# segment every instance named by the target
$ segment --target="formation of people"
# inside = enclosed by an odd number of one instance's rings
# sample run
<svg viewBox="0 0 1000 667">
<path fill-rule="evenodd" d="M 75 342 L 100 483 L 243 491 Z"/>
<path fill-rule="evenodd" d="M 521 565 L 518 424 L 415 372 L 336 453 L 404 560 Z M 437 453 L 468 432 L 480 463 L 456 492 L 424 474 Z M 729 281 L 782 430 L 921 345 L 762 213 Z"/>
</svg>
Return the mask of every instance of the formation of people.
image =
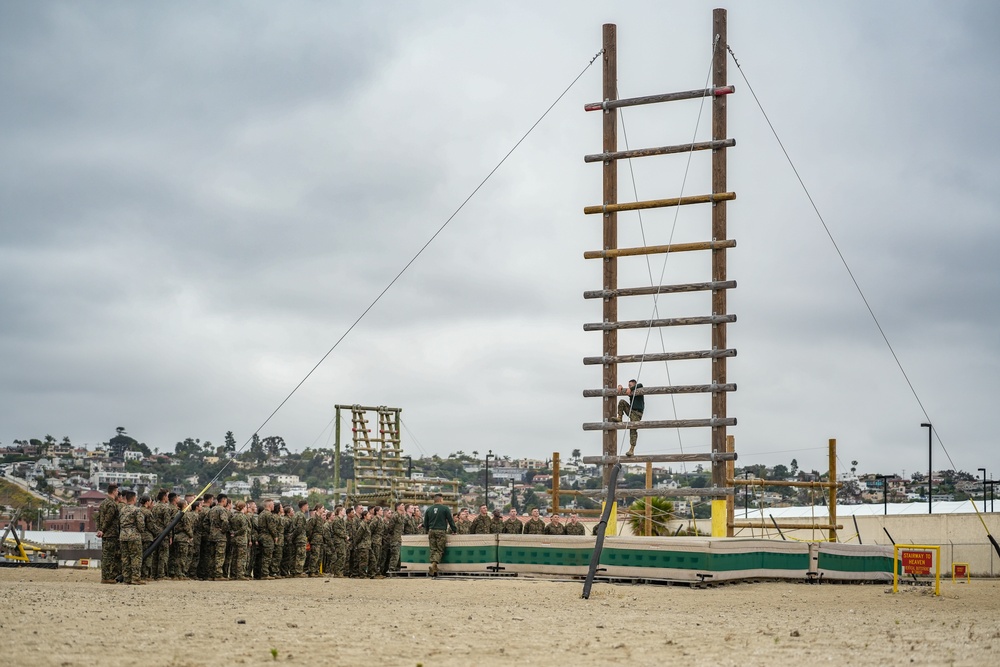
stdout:
<svg viewBox="0 0 1000 667">
<path fill-rule="evenodd" d="M 505 518 L 498 509 L 491 514 L 483 504 L 474 519 L 463 509 L 456 519 L 438 495 L 425 516 L 417 505 L 335 507 L 331 510 L 319 503 L 311 508 L 305 500 L 292 506 L 273 500 L 232 502 L 225 494 L 181 495 L 162 489 L 153 498 L 111 485 L 97 512 L 98 535 L 102 540 L 102 583 L 139 585 L 151 581 L 169 579 L 196 579 L 216 581 L 297 577 L 337 577 L 380 578 L 400 569 L 400 554 L 403 535 L 428 534 L 433 575 L 443 556 L 447 534 L 518 534 L 585 535 L 584 527 L 574 513 L 565 523 L 556 514 L 546 523 L 535 509 L 524 523 L 513 508 Z M 155 541 L 168 528 L 160 541 Z"/>
</svg>

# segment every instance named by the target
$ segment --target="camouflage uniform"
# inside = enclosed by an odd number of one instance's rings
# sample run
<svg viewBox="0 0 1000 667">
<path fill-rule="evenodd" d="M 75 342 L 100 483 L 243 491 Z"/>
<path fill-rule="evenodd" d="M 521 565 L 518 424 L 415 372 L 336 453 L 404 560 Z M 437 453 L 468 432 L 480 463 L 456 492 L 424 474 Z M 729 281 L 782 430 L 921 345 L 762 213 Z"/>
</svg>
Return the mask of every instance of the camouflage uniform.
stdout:
<svg viewBox="0 0 1000 667">
<path fill-rule="evenodd" d="M 250 527 L 249 538 L 248 567 L 245 576 L 252 579 L 255 575 L 259 577 L 260 567 L 259 563 L 260 557 L 260 552 L 259 541 L 260 537 L 259 524 L 259 517 L 255 512 L 247 515 Z"/>
<path fill-rule="evenodd" d="M 117 501 L 107 497 L 100 505 L 98 510 L 97 525 L 98 530 L 102 532 L 102 556 L 101 560 L 102 582 L 116 581 L 121 572 L 119 508 Z"/>
<path fill-rule="evenodd" d="M 388 571 L 400 571 L 400 558 L 402 539 L 403 533 L 408 522 L 406 514 L 395 513 L 392 521 L 387 532 L 391 537 L 388 564 Z"/>
<path fill-rule="evenodd" d="M 336 549 L 333 532 L 333 525 L 336 520 L 331 514 L 330 518 L 322 523 L 321 531 L 322 535 L 323 552 L 322 571 L 325 575 L 334 575 L 336 556 Z"/>
<path fill-rule="evenodd" d="M 523 534 L 544 534 L 546 525 L 541 518 L 530 518 L 524 525 Z"/>
<path fill-rule="evenodd" d="M 222 573 L 226 550 L 229 530 L 229 511 L 217 503 L 208 513 L 209 524 L 208 543 L 209 561 L 208 578 L 218 580 L 223 578 Z"/>
<path fill-rule="evenodd" d="M 383 575 L 387 574 L 389 567 L 389 562 L 393 539 L 392 530 L 392 518 L 383 518 L 383 532 L 380 564 L 379 569 L 379 573 Z"/>
<path fill-rule="evenodd" d="M 144 521 L 140 508 L 134 505 L 124 504 L 120 507 L 119 516 L 120 534 L 119 538 L 122 562 L 122 575 L 124 584 L 133 584 L 141 582 L 142 556 L 142 533 L 144 529 Z"/>
<path fill-rule="evenodd" d="M 293 533 L 293 520 L 283 513 L 280 517 L 282 521 L 283 531 L 283 549 L 280 570 L 281 575 L 287 577 L 293 574 L 293 563 L 295 548 L 295 537 Z"/>
<path fill-rule="evenodd" d="M 434 504 L 428 508 L 423 525 L 427 531 L 428 537 L 431 567 L 430 572 L 432 576 L 437 574 L 438 564 L 443 560 L 447 543 L 447 537 L 445 529 L 449 527 L 456 532 L 456 524 L 452 516 L 450 508 L 441 504 Z"/>
<path fill-rule="evenodd" d="M 167 576 L 169 563 L 170 541 L 170 536 L 166 535 L 160 542 L 155 552 L 152 568 L 152 574 L 154 579 L 161 579 Z M 152 509 L 155 525 L 155 531 L 158 536 L 168 526 L 173 515 L 172 509 L 177 509 L 165 502 L 157 502 Z"/>
<path fill-rule="evenodd" d="M 383 538 L 385 531 L 385 524 L 383 520 L 379 515 L 374 515 L 368 523 L 370 538 L 370 542 L 368 566 L 368 578 L 374 578 L 381 575 L 379 569 L 381 565 L 382 546 Z"/>
<path fill-rule="evenodd" d="M 336 577 L 343 577 L 345 573 L 345 569 L 347 565 L 348 543 L 348 534 L 347 523 L 344 517 L 338 517 L 331 523 L 330 528 L 333 544 L 333 560 L 331 572 Z"/>
<path fill-rule="evenodd" d="M 139 510 L 143 517 L 142 548 L 144 554 L 149 548 L 156 536 L 151 530 L 153 521 L 151 510 L 146 507 L 138 507 Z M 153 554 L 151 553 L 142 559 L 141 576 L 142 580 L 151 578 L 151 569 L 153 558 Z"/>
<path fill-rule="evenodd" d="M 524 527 L 521 521 L 515 517 L 509 517 L 503 521 L 503 525 L 502 534 L 522 534 L 524 531 Z"/>
<path fill-rule="evenodd" d="M 493 534 L 499 534 L 503 532 L 504 522 L 502 516 L 494 516 L 491 521 L 491 527 L 490 532 Z"/>
<path fill-rule="evenodd" d="M 193 537 L 190 556 L 190 563 L 188 569 L 188 578 L 195 579 L 203 576 L 203 567 L 202 562 L 206 551 L 204 541 L 204 524 L 207 511 L 203 503 L 194 515 L 193 528 Z"/>
<path fill-rule="evenodd" d="M 250 533 L 250 521 L 246 514 L 237 511 L 229 517 L 229 528 L 231 535 L 231 549 L 232 553 L 229 578 L 240 580 L 246 579 L 248 548 L 248 541 Z"/>
<path fill-rule="evenodd" d="M 468 520 L 459 519 L 455 521 L 456 526 L 455 533 L 458 534 L 469 534 L 472 526 L 472 522 Z"/>
<path fill-rule="evenodd" d="M 273 523 L 276 518 L 273 513 L 265 509 L 258 516 L 259 540 L 259 546 L 261 554 L 260 577 L 262 579 L 270 578 L 272 569 L 275 547 L 274 536 L 276 529 Z"/>
<path fill-rule="evenodd" d="M 321 517 L 319 512 L 316 512 L 306 521 L 304 530 L 309 546 L 305 566 L 305 570 L 308 575 L 312 577 L 320 575 L 321 566 L 323 565 L 326 553 L 323 526 L 325 522 Z"/>
<path fill-rule="evenodd" d="M 472 522 L 469 533 L 474 534 L 490 534 L 492 530 L 492 517 L 488 514 L 484 515 L 480 513 Z"/>
<path fill-rule="evenodd" d="M 345 553 L 346 559 L 346 574 L 351 577 L 358 576 L 357 526 L 362 521 L 356 516 L 352 518 L 346 518 L 346 529 L 348 540 Z"/>
<path fill-rule="evenodd" d="M 586 534 L 585 528 L 582 523 L 577 522 L 575 523 L 571 522 L 565 525 L 565 534 L 567 535 L 582 536 Z"/>
<path fill-rule="evenodd" d="M 177 547 L 175 576 L 179 578 L 189 578 L 193 547 L 198 519 L 198 513 L 188 509 L 183 515 L 175 528 L 175 543 Z"/>
<path fill-rule="evenodd" d="M 368 577 L 368 565 L 372 543 L 371 526 L 372 520 L 357 520 L 355 527 L 355 549 L 357 561 L 356 562 L 357 567 L 356 576 L 363 578 Z"/>
<path fill-rule="evenodd" d="M 293 515 L 291 523 L 294 548 L 293 553 L 290 572 L 293 576 L 303 576 L 306 557 L 306 547 L 308 539 L 306 532 L 307 517 L 305 513 L 300 511 Z"/>
<path fill-rule="evenodd" d="M 281 570 L 281 566 L 283 562 L 285 541 L 284 543 L 285 520 L 282 514 L 273 513 L 271 523 L 272 534 L 274 538 L 274 553 L 271 562 L 270 576 L 275 577 L 283 576 Z"/>
<path fill-rule="evenodd" d="M 544 534 L 549 535 L 565 535 L 565 527 L 562 523 L 556 524 L 551 522 L 545 526 Z"/>
<path fill-rule="evenodd" d="M 210 553 L 210 544 L 208 540 L 209 532 L 209 516 L 210 508 L 203 504 L 199 516 L 196 532 L 196 541 L 199 545 L 198 549 L 199 553 L 199 558 L 197 562 L 197 577 L 201 579 L 206 579 L 210 577 L 209 565 L 211 556 Z"/>
</svg>

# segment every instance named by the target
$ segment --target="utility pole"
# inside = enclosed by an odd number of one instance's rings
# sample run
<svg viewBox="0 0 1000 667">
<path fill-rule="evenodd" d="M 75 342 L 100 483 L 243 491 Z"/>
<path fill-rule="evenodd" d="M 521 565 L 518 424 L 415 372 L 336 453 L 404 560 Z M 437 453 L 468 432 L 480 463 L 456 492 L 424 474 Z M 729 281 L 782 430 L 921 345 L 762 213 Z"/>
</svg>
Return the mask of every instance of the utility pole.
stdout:
<svg viewBox="0 0 1000 667">
<path fill-rule="evenodd" d="M 921 423 L 921 427 L 924 427 L 928 429 L 928 459 L 929 463 L 928 488 L 928 513 L 932 515 L 932 488 L 933 476 L 932 453 L 932 438 L 933 428 L 931 423 Z"/>
</svg>

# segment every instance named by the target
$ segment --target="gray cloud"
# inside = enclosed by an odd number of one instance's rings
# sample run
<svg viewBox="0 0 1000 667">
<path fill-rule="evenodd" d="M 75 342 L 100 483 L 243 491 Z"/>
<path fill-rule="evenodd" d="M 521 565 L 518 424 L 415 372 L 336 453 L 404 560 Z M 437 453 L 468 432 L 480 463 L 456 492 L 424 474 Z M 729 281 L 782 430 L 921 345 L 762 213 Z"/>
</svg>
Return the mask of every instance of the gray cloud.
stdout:
<svg viewBox="0 0 1000 667">
<path fill-rule="evenodd" d="M 83 442 L 104 440 L 120 425 L 161 450 L 190 435 L 219 441 L 228 429 L 244 440 L 375 297 L 599 48 L 601 22 L 618 22 L 621 95 L 699 88 L 708 72 L 711 3 L 506 5 L 299 3 L 276 12 L 269 3 L 147 5 L 55 2 L 6 5 L 0 12 L 0 308 L 1 441 L 50 433 Z M 998 465 L 979 415 L 991 409 L 996 325 L 998 139 L 989 130 L 997 96 L 993 6 L 850 2 L 827 6 L 763 3 L 730 9 L 730 42 L 955 459 L 965 469 Z M 532 456 L 599 447 L 599 436 L 579 428 L 599 414 L 599 402 L 579 395 L 600 382 L 600 372 L 580 359 L 600 352 L 600 335 L 582 332 L 582 323 L 600 320 L 600 302 L 582 300 L 581 292 L 599 287 L 600 264 L 581 255 L 600 246 L 600 221 L 581 209 L 599 201 L 600 168 L 581 159 L 599 148 L 599 118 L 581 109 L 600 95 L 597 63 L 268 426 L 298 448 L 317 441 L 339 401 L 397 405 L 424 451 L 485 450 Z M 730 155 L 730 235 L 740 243 L 731 256 L 734 361 L 728 367 L 741 389 L 729 399 L 738 447 L 768 462 L 787 461 L 797 449 L 802 466 L 825 468 L 825 439 L 839 438 L 844 459 L 861 458 L 863 468 L 898 469 L 921 450 L 923 417 L 731 61 L 730 132 L 739 142 Z M 625 112 L 631 146 L 685 142 L 693 135 L 696 102 Z M 635 161 L 639 198 L 676 195 L 684 172 L 683 158 Z M 704 257 L 670 257 L 663 282 L 687 282 L 708 276 Z M 622 286 L 659 280 L 663 258 L 620 262 Z M 680 211 L 673 240 L 707 239 L 707 211 Z M 646 243 L 670 239 L 673 211 L 643 216 Z M 708 347 L 707 331 L 664 331 L 668 350 Z M 661 300 L 661 314 L 700 314 L 704 295 Z M 670 366 L 673 382 L 707 381 L 708 365 L 692 362 Z M 660 336 L 622 335 L 622 352 L 660 351 Z M 707 161 L 694 158 L 685 193 L 708 191 Z M 678 434 L 644 432 L 641 442 L 652 451 L 676 450 Z M 663 363 L 621 369 L 650 383 L 667 381 Z M 621 246 L 643 244 L 637 217 L 622 216 Z M 648 318 L 653 302 L 622 301 L 621 317 Z M 680 416 L 702 416 L 703 399 L 678 400 Z M 705 433 L 682 433 L 684 448 L 703 447 Z M 670 419 L 674 407 L 657 398 L 649 412 Z M 621 165 L 621 199 L 631 198 L 630 172 Z M 699 139 L 710 133 L 707 114 L 700 120 Z"/>
</svg>

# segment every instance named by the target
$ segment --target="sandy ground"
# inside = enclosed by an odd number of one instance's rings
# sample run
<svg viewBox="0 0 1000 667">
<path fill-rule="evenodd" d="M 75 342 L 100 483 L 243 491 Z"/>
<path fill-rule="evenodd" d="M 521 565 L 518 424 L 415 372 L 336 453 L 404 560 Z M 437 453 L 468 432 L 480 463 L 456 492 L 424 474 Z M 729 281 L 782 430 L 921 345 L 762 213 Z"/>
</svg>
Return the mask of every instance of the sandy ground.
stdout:
<svg viewBox="0 0 1000 667">
<path fill-rule="evenodd" d="M 816 585 L 781 583 L 743 583 L 701 590 L 675 586 L 596 585 L 590 600 L 582 600 L 580 582 L 521 579 L 427 579 L 347 580 L 301 579 L 258 582 L 161 582 L 144 586 L 101 585 L 95 571 L 0 569 L 0 651 L 4 664 L 76 666 L 93 665 L 263 665 L 277 662 L 304 665 L 589 665 L 621 664 L 748 665 L 786 664 L 789 659 L 868 665 L 981 665 L 1000 652 L 1000 581 L 980 580 L 968 585 L 942 582 L 942 597 L 936 598 L 925 588 L 911 588 L 892 596 L 885 585 Z"/>
</svg>

